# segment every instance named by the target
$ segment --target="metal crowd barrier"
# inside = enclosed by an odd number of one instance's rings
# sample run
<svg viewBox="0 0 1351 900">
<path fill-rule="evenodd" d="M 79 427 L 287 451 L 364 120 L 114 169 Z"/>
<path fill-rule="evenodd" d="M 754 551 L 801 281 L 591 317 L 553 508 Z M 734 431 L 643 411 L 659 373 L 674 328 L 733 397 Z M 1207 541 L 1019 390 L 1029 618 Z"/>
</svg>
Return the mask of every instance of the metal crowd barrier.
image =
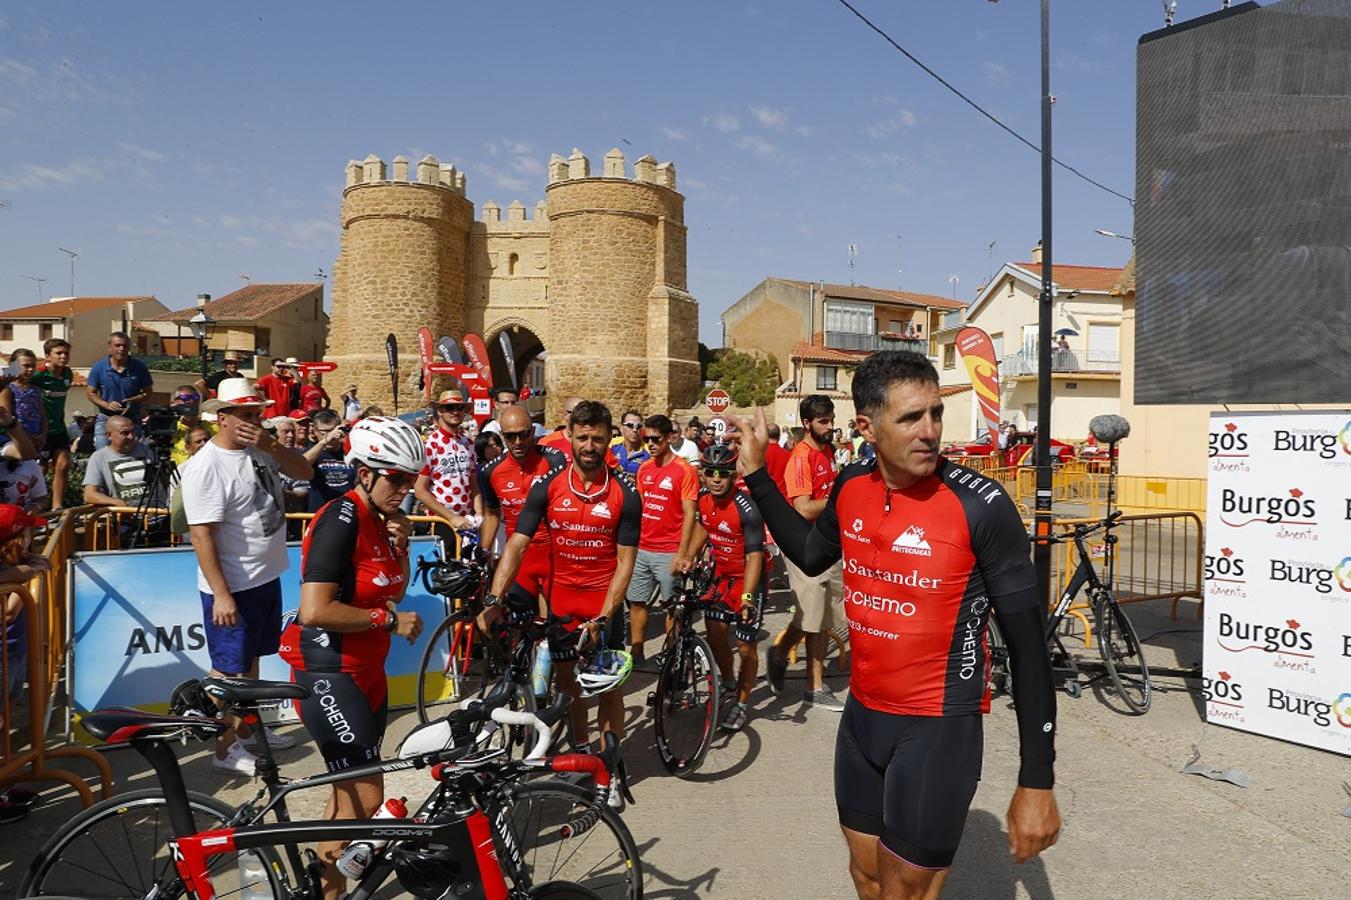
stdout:
<svg viewBox="0 0 1351 900">
<path fill-rule="evenodd" d="M 53 759 L 83 759 L 96 766 L 102 798 L 110 796 L 113 771 L 105 758 L 91 749 L 60 743 L 49 745 L 49 738 L 63 740 L 64 730 L 48 732 L 55 707 L 68 701 L 62 689 L 69 613 L 66 589 L 66 561 L 75 548 L 75 523 L 88 508 L 81 507 L 52 514 L 56 520 L 40 552 L 48 561 L 51 569 L 26 584 L 0 584 L 0 597 L 19 596 L 27 628 L 27 667 L 25 691 L 27 728 L 14 729 L 16 705 L 11 702 L 8 689 L 11 664 L 7 645 L 0 641 L 0 679 L 4 727 L 0 729 L 0 785 L 58 780 L 74 788 L 85 807 L 94 803 L 94 796 L 84 778 L 68 770 L 48 767 Z"/>
</svg>

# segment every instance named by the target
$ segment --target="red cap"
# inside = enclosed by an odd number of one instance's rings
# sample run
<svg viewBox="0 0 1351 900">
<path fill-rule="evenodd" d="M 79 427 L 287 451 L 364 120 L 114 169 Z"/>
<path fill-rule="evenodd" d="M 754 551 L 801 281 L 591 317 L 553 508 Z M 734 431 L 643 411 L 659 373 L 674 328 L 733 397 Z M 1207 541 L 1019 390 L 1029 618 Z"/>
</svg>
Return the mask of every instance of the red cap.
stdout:
<svg viewBox="0 0 1351 900">
<path fill-rule="evenodd" d="M 290 419 L 297 420 L 306 420 L 310 418 L 309 414 L 303 410 L 299 409 L 295 409 L 288 414 Z"/>
<path fill-rule="evenodd" d="M 7 541 L 19 535 L 27 528 L 44 526 L 48 524 L 46 519 L 34 516 L 28 513 L 20 507 L 12 504 L 0 504 L 0 541 Z"/>
</svg>

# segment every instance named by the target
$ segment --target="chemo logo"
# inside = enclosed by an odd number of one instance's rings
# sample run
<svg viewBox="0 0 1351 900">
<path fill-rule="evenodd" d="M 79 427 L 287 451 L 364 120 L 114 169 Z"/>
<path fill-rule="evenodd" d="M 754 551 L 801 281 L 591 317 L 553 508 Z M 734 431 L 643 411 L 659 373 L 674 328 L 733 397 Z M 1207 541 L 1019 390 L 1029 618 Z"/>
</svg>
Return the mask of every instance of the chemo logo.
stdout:
<svg viewBox="0 0 1351 900">
<path fill-rule="evenodd" d="M 1297 487 L 1289 489 L 1288 496 L 1262 496 L 1242 494 L 1230 488 L 1223 489 L 1221 499 L 1220 520 L 1230 527 L 1243 527 L 1255 523 L 1273 524 L 1312 525 L 1316 524 L 1317 513 L 1315 500 L 1306 499 L 1302 490 Z"/>
<path fill-rule="evenodd" d="M 1351 693 L 1341 693 L 1334 701 L 1332 705 L 1332 710 L 1337 722 L 1341 727 L 1351 729 Z"/>
<path fill-rule="evenodd" d="M 1281 625 L 1272 625 L 1241 620 L 1226 612 L 1221 612 L 1219 618 L 1217 644 L 1227 652 L 1240 653 L 1255 649 L 1264 652 L 1307 658 L 1313 658 L 1313 642 L 1311 633 L 1303 628 L 1297 619 L 1288 619 Z"/>
<path fill-rule="evenodd" d="M 1227 458 L 1245 458 L 1249 455 L 1248 451 L 1249 447 L 1247 433 L 1238 430 L 1238 426 L 1234 423 L 1225 423 L 1223 431 L 1209 433 L 1209 440 L 1208 457 L 1213 458 L 1218 457 Z"/>
<path fill-rule="evenodd" d="M 915 525 L 911 525 L 901 534 L 895 540 L 892 545 L 892 551 L 915 555 L 928 556 L 932 555 L 932 550 L 929 544 L 924 538 L 925 530 Z"/>
</svg>

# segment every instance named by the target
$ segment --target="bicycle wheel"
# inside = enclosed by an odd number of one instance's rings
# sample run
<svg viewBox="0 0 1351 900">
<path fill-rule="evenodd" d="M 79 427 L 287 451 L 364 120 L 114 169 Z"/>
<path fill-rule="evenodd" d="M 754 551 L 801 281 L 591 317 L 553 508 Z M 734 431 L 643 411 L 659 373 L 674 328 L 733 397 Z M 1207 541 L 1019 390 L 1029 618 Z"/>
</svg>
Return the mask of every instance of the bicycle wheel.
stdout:
<svg viewBox="0 0 1351 900">
<path fill-rule="evenodd" d="M 655 738 L 660 758 L 667 771 L 679 777 L 689 776 L 698 769 L 708 751 L 718 721 L 719 691 L 717 668 L 710 647 L 701 635 L 687 634 L 678 637 L 673 659 L 668 661 L 660 673 L 655 692 Z"/>
<path fill-rule="evenodd" d="M 462 623 L 447 617 L 433 632 L 423 651 L 418 671 L 416 697 L 418 719 L 423 724 L 445 716 L 458 705 L 465 677 L 466 660 L 461 659 L 464 643 L 461 631 L 454 627 L 459 624 L 472 629 L 472 623 Z"/>
<path fill-rule="evenodd" d="M 594 827 L 580 835 L 563 839 L 559 829 L 588 808 L 594 795 L 590 789 L 555 779 L 518 782 L 508 789 L 504 808 L 499 801 L 490 817 L 498 828 L 507 827 L 520 852 L 530 883 L 541 891 L 546 882 L 567 882 L 590 891 L 603 900 L 641 900 L 643 875 L 636 844 L 621 817 L 609 807 L 602 807 L 601 818 Z M 501 836 L 497 834 L 499 859 L 510 859 L 510 854 L 501 844 Z"/>
<path fill-rule="evenodd" d="M 156 899 L 183 896 L 168 844 L 172 831 L 167 801 L 161 789 L 148 789 L 131 792 L 99 803 L 81 812 L 56 831 L 41 849 L 21 881 L 16 896 L 75 895 L 84 898 L 143 898 L 155 891 Z M 276 877 L 281 870 L 276 853 L 269 847 L 213 857 L 209 868 L 216 896 L 237 895 L 247 887 L 254 890 L 264 887 L 251 879 L 264 878 L 274 898 L 284 896 Z M 189 791 L 188 800 L 199 832 L 222 826 L 236 811 L 215 798 Z M 166 890 L 170 882 L 175 890 Z"/>
<path fill-rule="evenodd" d="M 987 684 L 992 698 L 1004 696 L 1012 696 L 1012 675 L 1009 666 L 1009 656 L 1007 646 L 995 619 L 992 614 L 988 623 L 988 642 L 990 661 L 987 676 Z"/>
<path fill-rule="evenodd" d="M 1103 593 L 1094 599 L 1094 608 L 1098 646 L 1111 682 L 1116 693 L 1134 714 L 1143 714 L 1148 711 L 1152 697 L 1152 689 L 1142 647 L 1135 630 L 1124 610 L 1111 595 Z"/>
</svg>

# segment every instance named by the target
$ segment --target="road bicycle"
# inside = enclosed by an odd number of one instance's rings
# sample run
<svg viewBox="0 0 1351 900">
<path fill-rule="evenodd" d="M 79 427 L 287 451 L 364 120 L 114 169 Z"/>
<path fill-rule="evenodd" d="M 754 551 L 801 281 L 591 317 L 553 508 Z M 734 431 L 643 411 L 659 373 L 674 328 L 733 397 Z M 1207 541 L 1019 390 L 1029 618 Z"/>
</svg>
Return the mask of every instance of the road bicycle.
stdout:
<svg viewBox="0 0 1351 900">
<path fill-rule="evenodd" d="M 445 540 L 437 539 L 434 559 L 418 558 L 415 573 L 428 593 L 442 597 L 446 615 L 428 637 L 420 660 L 416 685 L 416 708 L 419 721 L 424 724 L 444 715 L 469 693 L 476 694 L 488 678 L 483 678 L 474 690 L 465 691 L 472 679 L 470 670 L 477 648 L 475 618 L 482 607 L 482 600 L 490 582 L 490 566 L 487 556 L 481 552 L 474 532 L 461 533 L 459 559 L 448 555 Z"/>
<path fill-rule="evenodd" d="M 1122 513 L 1118 509 L 1097 522 L 1078 525 L 1068 534 L 1034 538 L 1051 544 L 1074 543 L 1078 556 L 1077 566 L 1046 624 L 1045 635 L 1050 647 L 1055 680 L 1069 696 L 1076 698 L 1081 695 L 1085 670 L 1094 665 L 1078 659 L 1067 650 L 1062 640 L 1060 626 L 1082 590 L 1092 617 L 1094 635 L 1104 671 L 1115 693 L 1134 715 L 1148 712 L 1152 697 L 1152 685 L 1142 646 L 1135 629 L 1112 589 L 1114 549 L 1118 539 L 1113 532 Z M 989 626 L 989 644 L 991 655 L 990 685 L 992 694 L 1011 693 L 1012 674 L 1008 666 L 1008 652 L 993 616 Z M 1092 561 L 1087 539 L 1103 531 L 1107 550 L 1104 576 L 1100 576 Z"/>
<path fill-rule="evenodd" d="M 672 622 L 661 651 L 659 673 L 654 690 L 646 701 L 653 710 L 656 743 L 661 762 L 668 772 L 679 777 L 686 777 L 696 772 L 707 754 L 717 725 L 719 712 L 719 675 L 711 647 L 695 629 L 698 614 L 708 602 L 707 595 L 713 583 L 712 562 L 705 557 L 690 572 L 677 575 L 673 595 L 665 605 Z"/>
<path fill-rule="evenodd" d="M 394 875 L 407 892 L 420 897 L 464 897 L 484 900 L 641 898 L 642 870 L 634 841 L 620 818 L 605 805 L 618 745 L 611 734 L 604 753 L 543 756 L 553 722 L 566 716 L 566 698 L 539 715 L 510 710 L 511 692 L 506 688 L 411 733 L 400 758 L 295 780 L 281 778 L 266 742 L 259 742 L 258 772 L 264 783 L 254 798 L 233 809 L 214 797 L 188 791 L 171 743 L 192 738 L 209 741 L 228 726 L 208 699 L 180 686 L 169 716 L 128 709 L 105 710 L 85 715 L 81 724 L 99 740 L 132 746 L 152 765 L 161 787 L 114 797 L 76 815 L 44 844 L 20 884 L 17 897 L 72 895 L 98 897 L 211 900 L 214 896 L 320 898 L 323 864 L 304 843 L 325 840 L 389 842 L 377 850 L 348 900 L 367 900 Z M 291 821 L 285 802 L 289 794 L 359 777 L 412 770 L 426 770 L 436 786 L 411 817 L 336 821 Z M 201 694 L 220 698 L 229 712 L 256 724 L 260 705 L 303 698 L 309 690 L 292 683 L 207 679 L 200 682 Z M 510 760 L 501 749 L 482 750 L 476 740 L 486 723 L 531 727 L 537 737 L 535 749 L 526 759 Z M 582 773 L 593 778 L 596 789 L 539 776 L 557 772 Z"/>
</svg>

